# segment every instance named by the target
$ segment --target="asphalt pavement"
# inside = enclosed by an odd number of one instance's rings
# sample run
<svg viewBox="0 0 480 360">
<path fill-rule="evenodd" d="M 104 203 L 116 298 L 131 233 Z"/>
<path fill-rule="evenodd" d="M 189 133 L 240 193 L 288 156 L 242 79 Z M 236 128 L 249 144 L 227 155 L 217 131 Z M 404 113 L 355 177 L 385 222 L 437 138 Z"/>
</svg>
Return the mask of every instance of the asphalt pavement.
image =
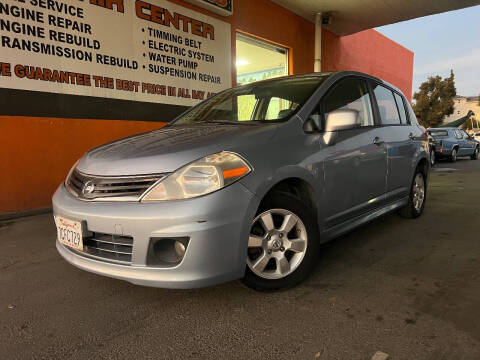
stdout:
<svg viewBox="0 0 480 360">
<path fill-rule="evenodd" d="M 370 359 L 378 351 L 388 354 L 390 359 L 430 360 L 480 359 L 480 161 L 460 160 L 456 163 L 439 163 L 432 173 L 425 212 L 421 218 L 409 221 L 392 213 L 323 246 L 315 272 L 301 285 L 283 292 L 259 293 L 245 287 L 237 281 L 209 288 L 192 290 L 168 290 L 142 287 L 78 270 L 63 260 L 55 249 L 55 229 L 51 213 L 0 223 L 0 359 L 305 359 Z"/>
</svg>

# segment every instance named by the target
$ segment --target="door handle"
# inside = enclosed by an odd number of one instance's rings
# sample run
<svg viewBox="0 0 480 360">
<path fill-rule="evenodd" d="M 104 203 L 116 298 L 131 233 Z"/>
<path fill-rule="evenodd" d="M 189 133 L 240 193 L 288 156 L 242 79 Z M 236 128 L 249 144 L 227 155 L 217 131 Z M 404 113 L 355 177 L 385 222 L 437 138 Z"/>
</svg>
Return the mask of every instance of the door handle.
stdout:
<svg viewBox="0 0 480 360">
<path fill-rule="evenodd" d="M 378 146 L 382 145 L 384 142 L 384 140 L 378 137 L 375 137 L 373 141 L 374 144 Z"/>
<path fill-rule="evenodd" d="M 409 135 L 409 139 L 413 141 L 415 138 L 416 137 L 412 134 L 414 133 L 410 133 Z"/>
</svg>

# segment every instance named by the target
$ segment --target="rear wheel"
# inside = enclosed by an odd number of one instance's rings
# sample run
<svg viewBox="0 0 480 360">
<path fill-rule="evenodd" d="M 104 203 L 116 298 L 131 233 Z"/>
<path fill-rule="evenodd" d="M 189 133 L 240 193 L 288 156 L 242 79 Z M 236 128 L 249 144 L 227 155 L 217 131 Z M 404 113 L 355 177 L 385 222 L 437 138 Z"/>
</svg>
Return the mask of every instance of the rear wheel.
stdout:
<svg viewBox="0 0 480 360">
<path fill-rule="evenodd" d="M 471 155 L 471 159 L 473 160 L 477 160 L 479 156 L 479 148 L 478 145 L 475 149 L 474 153 Z"/>
<path fill-rule="evenodd" d="M 247 264 L 246 272 L 243 282 L 248 286 L 256 290 L 265 291 L 271 291 L 291 287 L 302 281 L 312 270 L 318 257 L 319 245 L 317 226 L 314 211 L 307 205 L 299 199 L 290 193 L 275 193 L 263 202 L 252 224 L 248 241 Z"/>
<path fill-rule="evenodd" d="M 411 187 L 409 199 L 407 206 L 400 211 L 400 216 L 407 218 L 416 218 L 420 216 L 423 212 L 425 206 L 426 196 L 426 179 L 424 173 L 417 167 Z"/>
<path fill-rule="evenodd" d="M 457 148 L 454 148 L 452 151 L 450 158 L 451 163 L 452 162 L 456 162 L 457 158 Z"/>
<path fill-rule="evenodd" d="M 435 151 L 436 150 L 432 149 L 430 151 L 430 163 L 432 167 L 434 166 L 436 161 Z"/>
</svg>

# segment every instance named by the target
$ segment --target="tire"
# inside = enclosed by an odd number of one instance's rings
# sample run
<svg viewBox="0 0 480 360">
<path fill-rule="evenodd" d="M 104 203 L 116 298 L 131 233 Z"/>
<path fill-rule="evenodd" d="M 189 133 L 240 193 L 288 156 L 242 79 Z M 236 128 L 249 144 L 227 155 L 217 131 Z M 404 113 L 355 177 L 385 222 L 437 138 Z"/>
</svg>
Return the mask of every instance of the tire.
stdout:
<svg viewBox="0 0 480 360">
<path fill-rule="evenodd" d="M 457 158 L 458 152 L 457 148 L 454 148 L 452 151 L 452 153 L 450 157 L 450 161 L 452 162 L 456 162 Z"/>
<path fill-rule="evenodd" d="M 427 191 L 425 174 L 417 167 L 417 168 L 413 177 L 409 198 L 407 206 L 400 210 L 400 214 L 402 217 L 412 219 L 417 218 L 422 215 L 427 197 Z M 420 195 L 417 191 L 420 190 L 416 187 L 418 186 L 417 180 L 423 183 L 423 190 L 421 193 L 424 195 Z M 418 197 L 416 196 L 421 196 L 422 200 L 420 206 L 417 201 Z"/>
<path fill-rule="evenodd" d="M 279 192 L 273 194 L 263 201 L 252 224 L 250 232 L 245 277 L 241 280 L 245 285 L 258 291 L 274 291 L 291 287 L 298 284 L 311 273 L 317 261 L 320 248 L 318 228 L 315 211 L 299 199 L 290 193 Z M 289 224 L 293 227 L 288 232 L 289 226 L 282 233 L 281 229 L 285 224 Z"/>
<path fill-rule="evenodd" d="M 430 164 L 432 168 L 435 165 L 436 161 L 435 151 L 436 150 L 432 149 L 430 151 Z"/>
<path fill-rule="evenodd" d="M 479 148 L 478 145 L 475 149 L 474 154 L 471 155 L 471 159 L 473 160 L 477 160 L 479 156 Z"/>
</svg>

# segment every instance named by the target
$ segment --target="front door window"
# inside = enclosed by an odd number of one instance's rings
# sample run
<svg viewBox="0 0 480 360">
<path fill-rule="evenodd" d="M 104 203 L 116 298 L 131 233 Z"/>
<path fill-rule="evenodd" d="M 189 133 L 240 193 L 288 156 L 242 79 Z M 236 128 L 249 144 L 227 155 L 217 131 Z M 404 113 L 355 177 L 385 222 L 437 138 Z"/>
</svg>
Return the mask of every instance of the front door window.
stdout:
<svg viewBox="0 0 480 360">
<path fill-rule="evenodd" d="M 325 116 L 325 119 L 331 111 L 342 109 L 356 110 L 357 112 L 362 126 L 370 126 L 374 125 L 374 122 L 372 114 L 372 108 L 368 89 L 364 81 L 353 77 L 350 77 L 342 80 L 333 87 L 324 98 L 323 103 L 323 108 Z"/>
</svg>

